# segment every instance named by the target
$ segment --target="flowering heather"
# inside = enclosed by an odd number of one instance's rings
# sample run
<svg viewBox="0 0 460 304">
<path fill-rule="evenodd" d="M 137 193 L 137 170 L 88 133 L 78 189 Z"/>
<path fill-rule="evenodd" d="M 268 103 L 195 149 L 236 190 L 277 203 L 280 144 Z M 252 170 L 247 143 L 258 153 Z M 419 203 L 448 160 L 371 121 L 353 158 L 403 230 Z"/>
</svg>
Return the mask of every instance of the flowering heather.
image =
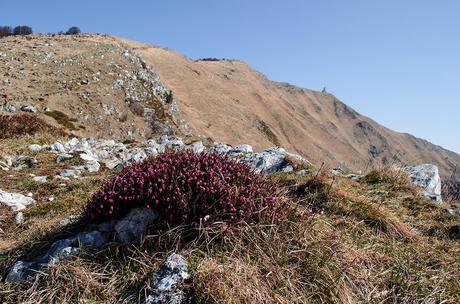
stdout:
<svg viewBox="0 0 460 304">
<path fill-rule="evenodd" d="M 127 168 L 117 175 L 109 179 L 99 191 L 92 197 L 85 210 L 85 215 L 88 220 L 97 221 L 102 221 L 125 214 L 132 208 L 140 207 L 155 208 L 166 222 L 173 224 L 182 223 L 198 223 L 202 218 L 210 222 L 216 221 L 237 222 L 244 219 L 256 221 L 265 218 L 272 220 L 280 219 L 277 204 L 277 191 L 274 183 L 255 173 L 245 165 L 212 153 L 172 152 L 161 154 L 156 158 L 137 163 Z"/>
</svg>

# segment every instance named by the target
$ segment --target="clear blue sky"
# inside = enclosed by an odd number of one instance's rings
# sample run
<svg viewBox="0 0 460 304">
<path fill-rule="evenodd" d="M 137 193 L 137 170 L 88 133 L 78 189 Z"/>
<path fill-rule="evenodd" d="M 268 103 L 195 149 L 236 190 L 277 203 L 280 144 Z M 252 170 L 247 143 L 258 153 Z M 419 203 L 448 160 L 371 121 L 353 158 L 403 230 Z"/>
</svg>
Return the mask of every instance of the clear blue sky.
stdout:
<svg viewBox="0 0 460 304">
<path fill-rule="evenodd" d="M 319 90 L 325 85 L 329 91 L 361 113 L 392 129 L 413 134 L 460 153 L 460 1 L 388 0 L 382 1 L 358 0 L 302 1 L 239 0 L 225 1 L 208 0 L 188 1 L 156 1 L 78 0 L 70 1 L 32 0 L 10 1 L 0 0 L 0 24 L 13 25 L 24 24 L 32 26 L 35 32 L 56 32 L 77 24 L 84 32 L 95 32 L 112 34 L 173 49 L 191 58 L 213 57 L 242 59 L 274 80 L 289 82 L 304 87 Z"/>
</svg>

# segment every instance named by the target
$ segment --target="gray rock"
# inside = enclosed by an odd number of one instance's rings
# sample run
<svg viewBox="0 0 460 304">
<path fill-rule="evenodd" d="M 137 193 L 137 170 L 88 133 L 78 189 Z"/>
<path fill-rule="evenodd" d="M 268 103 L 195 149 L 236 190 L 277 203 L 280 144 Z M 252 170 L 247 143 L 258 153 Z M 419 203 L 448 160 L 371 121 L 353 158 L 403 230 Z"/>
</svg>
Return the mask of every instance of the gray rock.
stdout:
<svg viewBox="0 0 460 304">
<path fill-rule="evenodd" d="M 133 152 L 131 159 L 132 161 L 139 162 L 147 158 L 147 156 L 144 150 L 142 149 L 135 149 Z"/>
<path fill-rule="evenodd" d="M 64 169 L 66 170 L 62 170 L 59 174 L 61 177 L 68 178 L 79 178 L 81 174 L 82 173 L 78 170 L 72 169 Z"/>
<path fill-rule="evenodd" d="M 183 149 L 185 145 L 181 139 L 176 138 L 170 140 L 164 145 L 166 151 L 179 151 Z"/>
<path fill-rule="evenodd" d="M 442 201 L 441 192 L 441 181 L 438 170 L 437 166 L 430 164 L 421 164 L 410 167 L 406 169 L 410 178 L 414 184 L 422 188 L 422 194 L 427 198 L 435 202 L 439 203 Z"/>
<path fill-rule="evenodd" d="M 99 162 L 95 161 L 87 161 L 84 166 L 84 169 L 89 172 L 98 172 L 100 170 L 100 166 Z"/>
<path fill-rule="evenodd" d="M 36 144 L 32 144 L 30 145 L 29 146 L 29 150 L 33 153 L 37 153 L 44 148 L 40 145 Z"/>
<path fill-rule="evenodd" d="M 64 146 L 59 142 L 55 142 L 54 144 L 50 145 L 48 149 L 52 152 L 57 153 L 62 153 L 66 152 Z"/>
<path fill-rule="evenodd" d="M 21 155 L 20 155 L 11 159 L 11 166 L 14 167 L 15 170 L 20 170 L 24 169 L 31 168 L 37 164 L 39 162 L 34 158 L 32 158 Z"/>
<path fill-rule="evenodd" d="M 88 161 L 98 161 L 98 157 L 94 155 L 91 151 L 86 151 L 85 153 L 81 153 L 80 156 L 81 159 Z"/>
<path fill-rule="evenodd" d="M 195 153 L 200 153 L 204 151 L 205 150 L 205 146 L 203 145 L 202 141 L 196 141 L 186 146 L 186 150 L 189 150 L 194 152 Z"/>
<path fill-rule="evenodd" d="M 232 152 L 238 152 L 249 153 L 253 153 L 253 149 L 251 145 L 247 144 L 240 144 L 242 145 L 235 146 L 232 150 Z"/>
<path fill-rule="evenodd" d="M 78 146 L 80 143 L 79 139 L 77 138 L 72 138 L 72 139 L 65 143 L 64 146 L 66 150 L 71 150 Z"/>
<path fill-rule="evenodd" d="M 33 176 L 33 181 L 37 182 L 38 183 L 46 183 L 47 181 L 47 176 L 35 176 L 34 178 Z"/>
<path fill-rule="evenodd" d="M 460 211 L 458 210 L 447 208 L 449 209 L 446 209 L 447 212 L 452 215 L 458 217 L 460 217 Z"/>
<path fill-rule="evenodd" d="M 18 212 L 15 216 L 15 221 L 17 225 L 19 225 L 23 224 L 24 220 L 24 216 L 22 212 Z"/>
<path fill-rule="evenodd" d="M 117 222 L 115 226 L 116 235 L 116 239 L 120 242 L 124 244 L 133 244 L 138 242 L 143 234 L 147 231 L 148 226 L 152 223 L 158 218 L 158 214 L 150 208 L 137 208 L 130 211 L 124 218 Z"/>
<path fill-rule="evenodd" d="M 26 105 L 28 106 L 23 106 L 21 107 L 21 111 L 34 113 L 36 112 L 36 108 L 35 107 L 31 105 Z"/>
<path fill-rule="evenodd" d="M 81 232 L 75 236 L 57 241 L 53 243 L 48 251 L 33 261 L 17 261 L 9 272 L 6 277 L 6 281 L 19 283 L 26 281 L 30 281 L 40 272 L 45 272 L 59 261 L 67 259 L 83 250 L 94 250 L 103 246 L 107 241 L 106 237 L 99 231 L 93 231 L 89 232 Z"/>
<path fill-rule="evenodd" d="M 74 158 L 73 157 L 73 155 L 68 153 L 60 153 L 56 158 L 56 162 L 59 163 L 66 160 Z"/>
<path fill-rule="evenodd" d="M 180 304 L 188 302 L 184 290 L 184 283 L 190 276 L 185 258 L 178 254 L 171 254 L 166 260 L 151 277 L 150 287 L 151 293 L 147 298 L 145 302 L 147 304 Z"/>
<path fill-rule="evenodd" d="M 5 102 L 0 106 L 0 110 L 3 110 L 9 113 L 13 113 L 16 112 L 16 108 L 14 106 L 7 102 Z"/>
<path fill-rule="evenodd" d="M 282 148 L 270 148 L 259 153 L 251 153 L 247 154 L 243 157 L 241 159 L 257 172 L 263 173 L 267 173 L 282 172 L 288 165 L 285 161 L 286 151 Z"/>
<path fill-rule="evenodd" d="M 156 156 L 158 153 L 157 149 L 154 147 L 148 147 L 144 148 L 144 150 L 145 154 L 149 157 L 152 156 Z"/>
<path fill-rule="evenodd" d="M 122 161 L 118 159 L 109 159 L 107 160 L 103 160 L 102 163 L 110 170 L 122 170 L 124 167 L 124 165 Z"/>
<path fill-rule="evenodd" d="M 213 147 L 210 148 L 210 152 L 220 154 L 225 154 L 229 153 L 232 149 L 230 146 L 223 144 L 218 143 L 214 143 Z"/>
<path fill-rule="evenodd" d="M 6 204 L 8 206 L 14 210 L 12 211 L 17 211 L 25 209 L 27 205 L 28 205 L 35 202 L 35 200 L 30 197 L 17 193 L 11 193 L 0 190 L 0 203 Z"/>
<path fill-rule="evenodd" d="M 348 174 L 343 177 L 356 181 L 359 181 L 363 176 L 362 174 L 352 173 L 350 174 Z"/>
</svg>

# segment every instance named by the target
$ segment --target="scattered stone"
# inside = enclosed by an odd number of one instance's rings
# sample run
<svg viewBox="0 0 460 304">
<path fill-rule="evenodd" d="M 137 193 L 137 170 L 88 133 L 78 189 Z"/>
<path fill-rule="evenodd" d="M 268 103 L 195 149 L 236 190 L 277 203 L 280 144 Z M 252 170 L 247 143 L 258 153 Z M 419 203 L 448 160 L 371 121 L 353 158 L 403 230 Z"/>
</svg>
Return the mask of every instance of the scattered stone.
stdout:
<svg viewBox="0 0 460 304">
<path fill-rule="evenodd" d="M 116 239 L 120 242 L 124 244 L 133 244 L 138 242 L 143 234 L 147 231 L 148 226 L 156 220 L 158 216 L 156 212 L 151 209 L 147 208 L 137 208 L 132 210 L 122 219 L 115 225 Z"/>
<path fill-rule="evenodd" d="M 18 193 L 11 193 L 0 190 L 0 202 L 5 204 L 10 207 L 14 211 L 19 211 L 25 209 L 27 205 L 28 205 L 35 202 L 35 200 L 30 197 L 28 197 Z"/>
<path fill-rule="evenodd" d="M 88 171 L 89 172 L 98 172 L 100 170 L 100 166 L 99 162 L 95 161 L 87 161 L 84 166 L 84 169 Z"/>
<path fill-rule="evenodd" d="M 124 166 L 122 161 L 121 161 L 117 159 L 111 159 L 109 160 L 104 160 L 103 163 L 109 170 L 122 170 Z"/>
<path fill-rule="evenodd" d="M 0 111 L 3 110 L 9 113 L 13 113 L 16 112 L 16 108 L 12 105 L 9 103 L 5 101 L 1 106 L 0 104 Z"/>
<path fill-rule="evenodd" d="M 64 147 L 61 143 L 57 142 L 49 146 L 49 150 L 52 152 L 57 153 L 64 153 L 66 152 Z"/>
<path fill-rule="evenodd" d="M 65 169 L 59 173 L 60 176 L 66 178 L 79 178 L 81 174 L 82 173 L 78 170 L 72 169 Z"/>
<path fill-rule="evenodd" d="M 80 218 L 80 216 L 76 215 L 72 215 L 67 218 L 60 221 L 59 224 L 61 226 L 65 226 L 78 222 Z"/>
<path fill-rule="evenodd" d="M 37 153 L 43 149 L 44 148 L 40 145 L 36 144 L 32 144 L 30 145 L 29 146 L 29 150 L 33 153 Z"/>
<path fill-rule="evenodd" d="M 56 161 L 58 163 L 59 163 L 66 160 L 74 158 L 72 154 L 65 153 L 61 153 L 57 156 Z"/>
<path fill-rule="evenodd" d="M 96 161 L 99 159 L 96 156 L 92 155 L 93 154 L 89 151 L 85 152 L 87 153 L 82 153 L 80 154 L 80 158 L 86 161 Z"/>
<path fill-rule="evenodd" d="M 352 173 L 350 174 L 348 174 L 343 177 L 356 181 L 359 181 L 363 176 L 362 174 Z"/>
<path fill-rule="evenodd" d="M 36 112 L 36 108 L 35 107 L 31 105 L 26 105 L 28 106 L 23 106 L 21 107 L 21 111 L 34 113 Z"/>
<path fill-rule="evenodd" d="M 438 170 L 437 166 L 430 164 L 421 164 L 410 167 L 406 169 L 410 178 L 415 185 L 419 186 L 423 190 L 422 194 L 427 198 L 439 204 L 442 200 L 441 193 L 441 181 Z"/>
<path fill-rule="evenodd" d="M 450 214 L 457 217 L 460 217 L 460 211 L 458 210 L 447 208 L 446 211 Z"/>
<path fill-rule="evenodd" d="M 19 225 L 23 224 L 24 220 L 24 216 L 22 212 L 18 212 L 15 216 L 15 221 L 17 225 Z"/>
<path fill-rule="evenodd" d="M 184 290 L 184 283 L 190 276 L 185 258 L 178 254 L 171 254 L 166 260 L 152 275 L 150 285 L 151 293 L 147 298 L 145 302 L 147 304 L 162 304 L 166 303 L 173 304 L 180 304 L 188 302 Z"/>
<path fill-rule="evenodd" d="M 35 176 L 34 178 L 33 176 L 33 181 L 37 182 L 38 183 L 46 183 L 47 181 L 47 176 Z"/>
</svg>

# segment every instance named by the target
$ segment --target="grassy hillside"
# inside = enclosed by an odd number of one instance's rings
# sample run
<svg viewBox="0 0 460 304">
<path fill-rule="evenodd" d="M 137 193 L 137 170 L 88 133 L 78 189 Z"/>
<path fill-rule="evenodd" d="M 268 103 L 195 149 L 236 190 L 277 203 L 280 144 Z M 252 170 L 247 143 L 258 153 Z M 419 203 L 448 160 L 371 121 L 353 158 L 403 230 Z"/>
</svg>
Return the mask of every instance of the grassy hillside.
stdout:
<svg viewBox="0 0 460 304">
<path fill-rule="evenodd" d="M 178 252 L 187 258 L 193 276 L 187 283 L 187 292 L 196 303 L 456 303 L 460 300 L 460 219 L 450 215 L 444 210 L 421 197 L 403 174 L 385 169 L 371 171 L 359 182 L 329 174 L 329 170 L 308 167 L 304 176 L 293 173 L 279 173 L 265 177 L 274 181 L 282 195 L 279 200 L 282 207 L 283 220 L 278 222 L 239 222 L 230 226 L 220 221 L 203 226 L 178 225 L 167 227 L 153 225 L 139 246 L 127 246 L 111 243 L 95 254 L 82 254 L 68 261 L 58 263 L 47 273 L 40 274 L 33 283 L 19 285 L 4 282 L 0 286 L 0 299 L 5 303 L 133 303 L 142 302 L 146 294 L 149 275 L 170 252 Z M 31 181 L 30 173 L 51 175 L 63 167 L 49 152 L 41 151 L 35 157 L 40 161 L 34 168 L 17 171 L 0 171 L 0 189 L 24 193 L 33 192 L 37 203 L 24 210 L 25 222 L 17 225 L 9 208 L 1 207 L 0 271 L 2 275 L 15 260 L 34 257 L 53 241 L 81 230 L 86 227 L 62 225 L 60 221 L 80 212 L 105 178 L 114 174 L 109 170 L 85 174 L 83 178 L 66 181 L 52 179 L 44 186 Z M 33 135 L 18 135 L 0 140 L 1 154 L 7 154 L 17 150 L 27 155 L 29 143 L 48 143 L 59 136 L 54 129 L 42 128 Z"/>
</svg>

